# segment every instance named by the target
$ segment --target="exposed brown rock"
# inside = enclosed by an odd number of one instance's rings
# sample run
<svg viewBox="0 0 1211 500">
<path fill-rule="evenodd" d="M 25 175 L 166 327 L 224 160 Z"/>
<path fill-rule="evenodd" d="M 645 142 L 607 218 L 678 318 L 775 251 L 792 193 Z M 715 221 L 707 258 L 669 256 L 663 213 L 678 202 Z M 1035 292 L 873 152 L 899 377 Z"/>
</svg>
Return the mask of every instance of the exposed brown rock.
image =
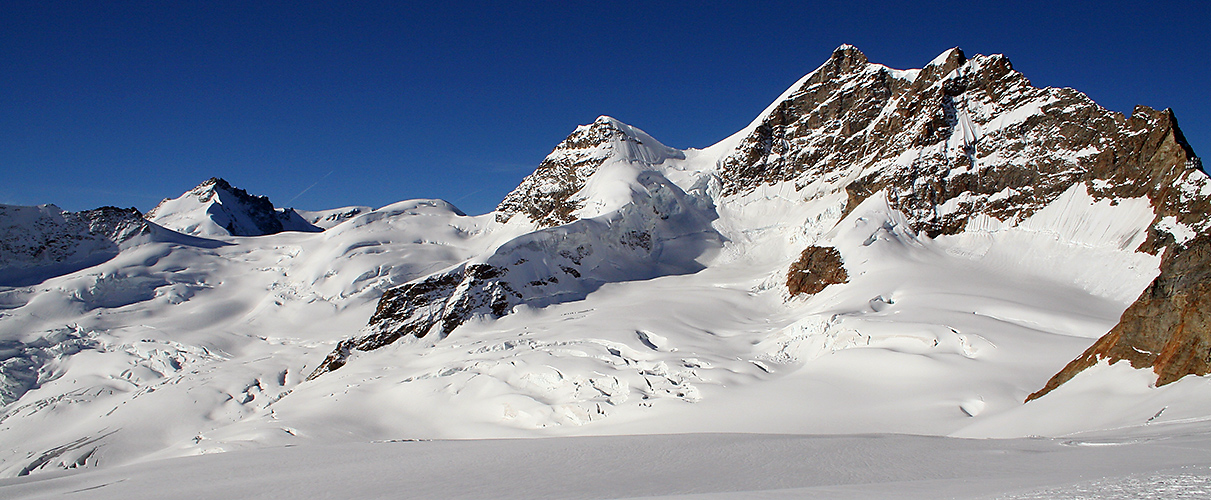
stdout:
<svg viewBox="0 0 1211 500">
<path fill-rule="evenodd" d="M 775 108 L 720 166 L 724 194 L 746 192 L 760 185 L 791 181 L 800 189 L 816 182 L 839 183 L 846 187 L 850 210 L 871 194 L 886 189 L 891 206 L 905 213 L 914 230 L 932 236 L 957 233 L 965 228 L 968 219 L 980 212 L 1004 220 L 1022 220 L 1053 201 L 1075 183 L 1085 183 L 1095 196 L 1131 197 L 1146 196 L 1160 201 L 1194 157 L 1177 127 L 1172 112 L 1138 106 L 1130 119 L 1101 107 L 1080 92 L 1065 88 L 1036 88 L 1001 55 L 966 57 L 960 49 L 951 49 L 940 62 L 919 71 L 915 77 L 867 61 L 856 48 L 843 46 Z M 958 112 L 968 113 L 982 131 L 1005 116 L 1035 107 L 1039 110 L 1007 125 L 983 132 L 970 148 L 948 146 L 958 127 Z M 949 202 L 958 208 L 948 211 L 938 210 Z M 1192 223 L 1190 214 L 1178 218 L 1182 223 Z M 916 155 L 906 163 L 904 153 Z"/>
<path fill-rule="evenodd" d="M 518 187 L 508 194 L 497 208 L 496 220 L 506 222 L 515 214 L 523 214 L 540 227 L 551 227 L 574 221 L 572 213 L 581 207 L 581 202 L 573 197 L 583 187 L 586 181 L 605 161 L 614 140 L 626 140 L 630 138 L 606 117 L 601 117 L 591 125 L 579 127 L 550 153 L 531 175 L 527 176 Z"/>
<path fill-rule="evenodd" d="M 521 297 L 507 282 L 499 279 L 509 270 L 485 264 L 474 264 L 458 267 L 451 271 L 437 274 L 387 290 L 379 302 L 365 334 L 343 340 L 308 377 L 309 380 L 342 367 L 352 351 L 371 351 L 391 344 L 407 336 L 422 338 L 435 330 L 446 336 L 477 313 L 488 313 L 496 317 L 504 316 L 511 305 L 510 299 Z"/>
<path fill-rule="evenodd" d="M 1203 375 L 1211 373 L 1211 237 L 1201 235 L 1183 249 L 1166 251 L 1160 275 L 1123 314 L 1119 322 L 1112 330 L 1051 378 L 1043 388 L 1029 396 L 1027 402 L 1050 392 L 1082 371 L 1105 359 L 1111 363 L 1126 360 L 1135 368 L 1152 368 L 1157 375 L 1157 386 L 1168 384 L 1188 375 Z"/>
<path fill-rule="evenodd" d="M 839 284 L 848 282 L 848 274 L 844 267 L 841 255 L 834 247 L 809 246 L 801 254 L 800 258 L 791 266 L 787 276 L 787 286 L 791 295 L 807 294 L 812 295 L 818 293 L 831 284 Z"/>
<path fill-rule="evenodd" d="M 1189 374 L 1207 374 L 1207 345 L 1211 345 L 1205 316 L 1199 311 L 1208 286 L 1199 269 L 1211 268 L 1207 252 L 1185 247 L 1159 223 L 1168 217 L 1202 237 L 1211 237 L 1211 187 L 1197 157 L 1186 142 L 1171 111 L 1137 106 L 1130 117 L 1102 108 L 1076 89 L 1034 88 L 1002 55 L 967 57 L 956 48 L 913 75 L 868 63 L 857 49 L 844 45 L 772 111 L 720 166 L 724 194 L 743 193 L 763 184 L 793 182 L 799 189 L 820 183 L 844 186 L 847 196 L 846 214 L 872 194 L 885 190 L 892 207 L 904 213 L 914 231 L 932 236 L 962 232 L 970 218 L 983 213 L 1005 221 L 1023 220 L 1080 183 L 1096 198 L 1148 198 L 1157 211 L 1149 236 L 1138 250 L 1154 254 L 1165 250 L 1161 277 L 1125 314 L 1117 327 L 1049 382 L 1041 395 L 1102 358 L 1130 360 L 1136 367 L 1154 367 L 1161 385 Z M 982 131 L 974 143 L 956 146 L 962 112 Z"/>
</svg>

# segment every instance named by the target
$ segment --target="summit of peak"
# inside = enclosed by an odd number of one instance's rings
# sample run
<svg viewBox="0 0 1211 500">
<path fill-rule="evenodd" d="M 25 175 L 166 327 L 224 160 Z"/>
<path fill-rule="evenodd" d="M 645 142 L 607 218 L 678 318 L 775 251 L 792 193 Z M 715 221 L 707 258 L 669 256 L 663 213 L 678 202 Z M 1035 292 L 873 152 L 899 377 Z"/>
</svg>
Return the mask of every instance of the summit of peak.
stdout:
<svg viewBox="0 0 1211 500">
<path fill-rule="evenodd" d="M 952 71 L 964 65 L 968 60 L 962 48 L 954 47 L 943 52 L 932 60 L 922 68 L 920 76 L 925 81 L 935 81 L 944 77 Z"/>
<path fill-rule="evenodd" d="M 177 198 L 164 200 L 145 215 L 146 219 L 175 231 L 196 236 L 256 236 L 288 231 L 316 231 L 320 229 L 307 222 L 291 209 L 277 209 L 266 196 L 249 194 L 246 190 L 233 186 L 223 178 L 211 177 Z"/>
<path fill-rule="evenodd" d="M 944 51 L 927 64 L 926 67 L 935 66 L 941 66 L 960 65 L 966 62 L 967 58 L 963 50 L 957 46 Z"/>
<path fill-rule="evenodd" d="M 605 129 L 619 132 L 632 137 L 636 136 L 638 129 L 621 121 L 611 116 L 605 115 L 601 115 L 595 119 L 593 123 L 585 126 L 585 127 L 596 130 Z"/>
<path fill-rule="evenodd" d="M 497 221 L 506 222 L 516 213 L 524 213 L 528 220 L 547 227 L 569 223 L 579 218 L 578 210 L 586 205 L 584 194 L 580 192 L 601 167 L 651 168 L 670 159 L 685 159 L 684 151 L 664 145 L 644 131 L 603 114 L 591 124 L 579 126 L 547 156 L 531 175 L 527 176 L 497 207 Z"/>
<path fill-rule="evenodd" d="M 867 64 L 868 60 L 864 53 L 855 46 L 848 44 L 842 44 L 834 50 L 830 58 L 830 62 L 835 62 L 841 71 L 848 71 L 855 67 L 863 66 Z"/>
<path fill-rule="evenodd" d="M 226 180 L 218 176 L 212 177 L 204 181 L 195 187 L 193 191 L 198 191 L 210 189 L 215 189 L 232 190 L 235 188 Z"/>
<path fill-rule="evenodd" d="M 601 125 L 613 125 L 615 126 L 621 122 L 615 118 L 611 116 L 605 115 L 599 115 L 594 122 L 594 124 Z"/>
<path fill-rule="evenodd" d="M 855 46 L 847 44 L 842 44 L 833 49 L 832 58 L 845 57 L 861 57 L 866 62 L 866 54 L 861 51 Z"/>
</svg>

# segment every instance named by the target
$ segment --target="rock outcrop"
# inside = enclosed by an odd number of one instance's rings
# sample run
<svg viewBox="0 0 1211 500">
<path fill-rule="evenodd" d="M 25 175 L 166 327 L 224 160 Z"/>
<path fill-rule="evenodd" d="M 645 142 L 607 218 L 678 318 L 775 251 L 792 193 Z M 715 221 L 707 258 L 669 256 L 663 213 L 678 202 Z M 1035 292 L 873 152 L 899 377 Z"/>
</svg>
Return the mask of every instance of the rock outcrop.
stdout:
<svg viewBox="0 0 1211 500">
<path fill-rule="evenodd" d="M 843 264 L 842 256 L 835 248 L 816 246 L 812 245 L 803 250 L 799 259 L 790 267 L 787 277 L 787 287 L 791 296 L 802 294 L 812 295 L 818 293 L 830 284 L 842 284 L 848 282 L 848 274 Z"/>
</svg>

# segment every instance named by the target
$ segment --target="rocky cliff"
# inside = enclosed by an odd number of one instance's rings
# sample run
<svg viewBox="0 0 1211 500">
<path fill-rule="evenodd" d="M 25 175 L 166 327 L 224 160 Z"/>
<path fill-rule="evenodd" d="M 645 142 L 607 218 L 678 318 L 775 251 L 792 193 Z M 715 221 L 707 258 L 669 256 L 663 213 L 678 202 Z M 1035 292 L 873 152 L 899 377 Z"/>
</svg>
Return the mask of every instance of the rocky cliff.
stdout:
<svg viewBox="0 0 1211 500">
<path fill-rule="evenodd" d="M 1036 88 L 1002 55 L 966 57 L 960 49 L 951 49 L 920 70 L 898 71 L 870 62 L 853 46 L 841 46 L 825 64 L 805 78 L 787 98 L 779 102 L 732 154 L 720 161 L 725 194 L 742 192 L 758 185 L 792 180 L 801 191 L 843 187 L 850 196 L 850 209 L 871 194 L 885 188 L 894 207 L 905 213 L 916 228 L 931 235 L 958 233 L 979 213 L 1010 223 L 1020 221 L 1052 201 L 1074 184 L 1083 183 L 1095 197 L 1125 198 L 1147 196 L 1164 212 L 1186 226 L 1204 229 L 1209 222 L 1188 210 L 1191 199 L 1168 195 L 1178 184 L 1189 183 L 1196 190 L 1207 184 L 1198 162 L 1179 131 L 1173 113 L 1138 106 L 1130 118 L 1102 108 L 1078 91 L 1066 88 Z M 1146 250 L 1155 252 L 1158 244 L 1151 242 Z"/>
<path fill-rule="evenodd" d="M 1099 359 L 1128 360 L 1136 367 L 1154 367 L 1161 385 L 1188 375 L 1209 373 L 1211 333 L 1199 303 L 1205 300 L 1211 262 L 1204 241 L 1210 235 L 1211 183 L 1181 132 L 1172 111 L 1138 106 L 1129 117 L 1102 108 L 1076 89 L 1036 88 L 1001 55 L 968 57 L 959 49 L 950 49 L 920 70 L 898 71 L 870 63 L 855 47 L 843 46 L 767 114 L 734 152 L 720 162 L 724 193 L 740 193 L 763 184 L 791 181 L 802 191 L 844 187 L 850 210 L 871 194 L 886 189 L 891 205 L 905 214 L 915 230 L 932 236 L 963 232 L 979 216 L 989 216 L 1006 225 L 1016 225 L 1075 185 L 1082 185 L 1096 199 L 1148 198 L 1156 213 L 1148 235 L 1137 251 L 1164 254 L 1160 276 L 1123 315 L 1121 323 L 1030 398 L 1041 396 Z"/>
</svg>

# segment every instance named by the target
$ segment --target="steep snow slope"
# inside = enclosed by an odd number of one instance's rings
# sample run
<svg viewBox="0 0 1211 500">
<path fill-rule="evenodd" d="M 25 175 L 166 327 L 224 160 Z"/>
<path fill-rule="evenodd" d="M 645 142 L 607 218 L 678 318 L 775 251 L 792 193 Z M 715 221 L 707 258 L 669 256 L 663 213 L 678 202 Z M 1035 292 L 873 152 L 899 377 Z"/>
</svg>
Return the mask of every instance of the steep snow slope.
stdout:
<svg viewBox="0 0 1211 500">
<path fill-rule="evenodd" d="M 225 179 L 211 178 L 176 199 L 165 199 L 147 214 L 148 219 L 160 225 L 187 234 L 206 237 L 221 236 L 255 236 L 288 231 L 315 232 L 323 229 L 306 220 L 292 209 L 276 209 L 266 197 L 249 195 L 245 190 L 233 187 Z"/>
<path fill-rule="evenodd" d="M 0 289 L 1 376 L 8 391 L 0 428 L 0 470 L 4 475 L 279 445 L 401 439 L 515 437 L 687 432 L 904 433 L 982 437 L 1058 435 L 1087 430 L 1187 422 L 1201 430 L 1211 409 L 1207 378 L 1190 376 L 1158 389 L 1148 372 L 1109 362 L 1080 374 L 1051 395 L 1024 405 L 1023 400 L 1109 329 L 1158 274 L 1167 254 L 1138 252 L 1204 230 L 1190 215 L 1161 217 L 1154 189 L 1128 186 L 1112 171 L 1083 175 L 1084 162 L 1126 162 L 1127 151 L 1171 151 L 1177 132 L 1161 117 L 1117 120 L 1074 91 L 1032 88 L 1001 56 L 971 58 L 950 50 L 920 70 L 899 71 L 868 63 L 855 48 L 841 46 L 831 60 L 791 88 L 746 129 L 709 149 L 678 151 L 609 116 L 577 129 L 492 213 L 471 218 L 438 200 L 415 200 L 355 214 L 343 209 L 305 214 L 332 221 L 324 232 L 235 237 L 196 209 L 164 209 L 215 235 L 212 240 L 149 241 L 125 249 L 109 262 L 27 287 Z M 806 247 L 834 248 L 847 278 L 812 295 L 792 295 L 786 279 Z M 1093 155 L 1048 140 L 1059 109 L 1110 128 L 1074 135 L 1106 146 Z M 1207 182 L 1178 167 L 1184 197 L 1199 201 Z"/>
</svg>

